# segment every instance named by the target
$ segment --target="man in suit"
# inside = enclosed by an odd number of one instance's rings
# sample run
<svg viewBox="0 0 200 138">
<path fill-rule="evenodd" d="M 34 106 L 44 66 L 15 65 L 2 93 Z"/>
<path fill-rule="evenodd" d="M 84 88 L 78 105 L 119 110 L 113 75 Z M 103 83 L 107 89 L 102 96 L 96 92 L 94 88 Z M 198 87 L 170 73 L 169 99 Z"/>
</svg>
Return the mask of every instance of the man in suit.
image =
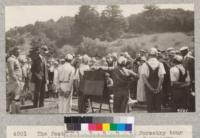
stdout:
<svg viewBox="0 0 200 138">
<path fill-rule="evenodd" d="M 48 85 L 48 76 L 47 63 L 45 57 L 45 56 L 48 52 L 48 49 L 46 45 L 44 45 L 42 46 L 37 48 L 36 51 L 36 55 L 33 60 L 32 63 L 31 69 L 32 75 L 32 82 L 35 83 L 34 102 L 34 107 L 43 107 L 44 105 L 44 99 L 45 87 L 47 83 Z"/>
</svg>

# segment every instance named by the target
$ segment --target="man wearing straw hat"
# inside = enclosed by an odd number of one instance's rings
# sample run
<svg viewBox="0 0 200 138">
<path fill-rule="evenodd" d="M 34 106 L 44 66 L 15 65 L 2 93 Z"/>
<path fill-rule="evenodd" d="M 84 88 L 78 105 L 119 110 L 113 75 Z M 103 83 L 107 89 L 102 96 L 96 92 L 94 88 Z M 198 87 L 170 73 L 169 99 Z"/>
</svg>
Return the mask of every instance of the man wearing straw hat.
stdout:
<svg viewBox="0 0 200 138">
<path fill-rule="evenodd" d="M 75 69 L 74 68 L 71 64 L 72 59 L 73 61 L 73 56 L 71 54 L 67 54 L 65 57 L 65 63 L 59 68 L 58 73 L 58 93 L 59 97 L 58 102 L 58 112 L 61 113 L 70 113 L 71 111 L 72 105 L 72 101 L 73 83 L 75 73 Z"/>
<path fill-rule="evenodd" d="M 161 102 L 162 98 L 161 97 L 161 93 L 162 85 L 165 73 L 165 71 L 164 67 L 162 63 L 158 61 L 157 57 L 158 55 L 158 50 L 155 48 L 151 48 L 149 52 L 149 59 L 143 64 L 141 69 L 141 73 L 144 83 L 146 92 L 147 104 L 147 111 L 150 112 L 160 112 L 161 110 Z"/>
</svg>

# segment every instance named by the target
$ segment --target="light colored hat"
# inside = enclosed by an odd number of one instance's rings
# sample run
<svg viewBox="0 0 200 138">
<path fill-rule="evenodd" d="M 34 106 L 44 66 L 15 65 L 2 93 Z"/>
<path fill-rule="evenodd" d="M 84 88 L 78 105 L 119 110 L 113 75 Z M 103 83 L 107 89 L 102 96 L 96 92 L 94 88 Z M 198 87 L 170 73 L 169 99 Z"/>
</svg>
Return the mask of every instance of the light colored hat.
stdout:
<svg viewBox="0 0 200 138">
<path fill-rule="evenodd" d="M 157 55 L 158 54 L 158 50 L 155 48 L 151 48 L 149 53 L 151 54 L 149 55 Z"/>
<path fill-rule="evenodd" d="M 106 77 L 110 77 L 110 75 L 107 71 L 105 74 Z"/>
<path fill-rule="evenodd" d="M 48 47 L 46 45 L 42 45 L 41 48 L 41 49 L 48 50 Z"/>
<path fill-rule="evenodd" d="M 26 55 L 20 55 L 18 58 L 19 61 L 24 63 L 27 62 L 27 58 Z"/>
<path fill-rule="evenodd" d="M 174 48 L 170 47 L 171 48 L 167 48 L 166 51 L 169 52 L 174 50 Z"/>
<path fill-rule="evenodd" d="M 117 53 L 113 52 L 112 55 L 113 58 L 117 58 L 118 54 L 117 56 Z"/>
<path fill-rule="evenodd" d="M 127 56 L 129 55 L 128 52 L 124 52 L 124 55 Z"/>
<path fill-rule="evenodd" d="M 50 62 L 54 62 L 55 61 L 52 57 L 49 61 Z"/>
<path fill-rule="evenodd" d="M 130 59 L 131 57 L 128 52 L 125 52 L 124 55 L 127 59 Z"/>
<path fill-rule="evenodd" d="M 56 65 L 58 65 L 58 61 L 55 60 L 54 63 Z"/>
<path fill-rule="evenodd" d="M 182 62 L 183 58 L 183 57 L 179 55 L 175 55 L 174 58 L 176 61 L 181 62 Z"/>
<path fill-rule="evenodd" d="M 87 56 L 86 54 L 82 56 L 82 62 L 84 63 L 88 63 L 90 59 L 88 55 Z"/>
<path fill-rule="evenodd" d="M 127 59 L 123 56 L 118 57 L 118 61 L 117 59 L 118 64 L 120 64 L 125 63 L 126 65 Z"/>
<path fill-rule="evenodd" d="M 190 49 L 186 46 L 184 46 L 180 48 L 180 52 L 181 51 L 189 50 Z"/>
<path fill-rule="evenodd" d="M 147 52 L 143 49 L 142 49 L 139 51 L 144 53 Z"/>
<path fill-rule="evenodd" d="M 73 60 L 73 56 L 71 54 L 67 54 L 65 57 L 66 60 L 71 60 L 69 61 Z"/>
<path fill-rule="evenodd" d="M 146 57 L 144 56 L 142 56 L 140 60 L 142 61 L 146 61 Z"/>
<path fill-rule="evenodd" d="M 170 53 L 168 54 L 172 55 L 176 54 L 176 50 L 174 49 L 168 52 Z"/>
<path fill-rule="evenodd" d="M 96 62 L 96 58 L 94 56 L 93 58 L 92 56 L 91 61 Z"/>
<path fill-rule="evenodd" d="M 58 62 L 62 62 L 66 61 L 62 58 L 58 60 L 60 61 Z"/>
<path fill-rule="evenodd" d="M 102 61 L 106 61 L 106 58 L 104 57 L 103 56 Z"/>
</svg>

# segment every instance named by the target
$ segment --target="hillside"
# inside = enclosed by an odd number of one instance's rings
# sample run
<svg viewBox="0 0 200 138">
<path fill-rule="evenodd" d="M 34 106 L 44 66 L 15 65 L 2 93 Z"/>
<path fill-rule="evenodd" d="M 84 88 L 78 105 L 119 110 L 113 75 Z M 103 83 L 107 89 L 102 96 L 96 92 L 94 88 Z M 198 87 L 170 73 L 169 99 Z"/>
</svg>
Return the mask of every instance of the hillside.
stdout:
<svg viewBox="0 0 200 138">
<path fill-rule="evenodd" d="M 107 48 L 108 48 L 108 52 L 114 52 L 112 51 L 118 52 L 123 51 L 127 51 L 132 54 L 134 52 L 129 50 L 143 49 L 147 49 L 151 47 L 156 47 L 161 50 L 164 50 L 170 47 L 174 47 L 174 48 L 178 49 L 183 46 L 189 46 L 191 50 L 194 48 L 194 37 L 193 33 L 189 33 L 189 34 L 179 32 L 177 33 L 172 33 L 168 32 L 170 33 L 164 33 L 144 34 L 136 34 L 138 35 L 133 34 L 129 34 L 128 39 L 126 34 L 125 38 L 121 38 L 111 42 L 104 42 Z M 31 41 L 33 37 L 29 34 L 25 34 L 21 37 L 23 37 L 25 41 L 23 45 L 20 46 L 20 48 L 22 52 L 22 54 L 28 54 L 31 47 Z M 77 48 L 76 46 L 66 45 L 62 47 L 61 48 L 57 47 L 57 51 L 62 54 L 75 52 Z"/>
<path fill-rule="evenodd" d="M 49 56 L 58 57 L 63 56 L 67 53 L 89 54 L 91 56 L 103 56 L 110 52 L 115 51 L 119 52 L 122 51 L 128 51 L 132 55 L 136 54 L 133 52 L 143 49 L 147 49 L 150 47 L 156 47 L 163 50 L 169 47 L 179 48 L 184 45 L 191 47 L 194 47 L 194 11 L 189 11 L 181 9 L 161 9 L 158 7 L 153 5 L 144 7 L 144 11 L 137 14 L 133 14 L 128 17 L 124 17 L 119 5 L 112 5 L 108 6 L 100 13 L 94 7 L 88 5 L 80 6 L 78 13 L 72 17 L 61 17 L 56 21 L 50 19 L 47 21 L 37 21 L 33 24 L 29 24 L 25 26 L 12 28 L 6 32 L 6 53 L 13 47 L 18 46 L 22 50 L 23 54 L 28 54 L 30 49 L 46 44 L 50 50 Z"/>
<path fill-rule="evenodd" d="M 111 49 L 122 50 L 126 47 L 131 47 L 134 49 L 138 49 L 136 48 L 143 49 L 147 49 L 151 47 L 156 47 L 161 50 L 164 50 L 170 47 L 172 47 L 178 49 L 183 46 L 188 46 L 192 49 L 194 46 L 194 35 L 191 33 L 181 33 L 183 32 L 172 33 L 168 32 L 170 33 L 163 33 L 145 34 L 133 35 L 132 37 L 119 39 L 113 42 L 112 41 L 112 45 Z"/>
</svg>

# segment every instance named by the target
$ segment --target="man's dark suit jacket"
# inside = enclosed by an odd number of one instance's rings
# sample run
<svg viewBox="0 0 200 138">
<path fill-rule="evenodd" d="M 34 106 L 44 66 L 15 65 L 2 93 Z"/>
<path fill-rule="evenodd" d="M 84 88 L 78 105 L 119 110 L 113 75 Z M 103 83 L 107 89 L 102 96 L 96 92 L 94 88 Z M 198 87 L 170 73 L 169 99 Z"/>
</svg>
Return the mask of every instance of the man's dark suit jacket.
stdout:
<svg viewBox="0 0 200 138">
<path fill-rule="evenodd" d="M 32 61 L 31 71 L 32 73 L 32 80 L 31 78 L 32 82 L 38 83 L 36 82 L 40 81 L 44 81 L 42 82 L 46 83 L 48 79 L 48 73 L 47 64 L 45 58 L 42 59 L 39 55 Z"/>
</svg>

